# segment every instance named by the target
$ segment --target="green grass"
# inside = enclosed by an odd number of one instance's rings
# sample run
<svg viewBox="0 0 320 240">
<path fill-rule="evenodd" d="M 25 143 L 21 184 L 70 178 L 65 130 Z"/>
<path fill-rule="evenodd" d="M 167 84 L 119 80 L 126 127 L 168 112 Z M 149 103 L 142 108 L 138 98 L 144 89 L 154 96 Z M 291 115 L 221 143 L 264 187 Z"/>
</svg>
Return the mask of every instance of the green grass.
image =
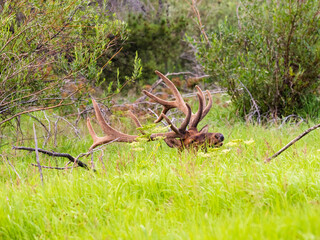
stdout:
<svg viewBox="0 0 320 240">
<path fill-rule="evenodd" d="M 195 155 L 185 152 L 181 154 L 160 142 L 140 144 L 138 147 L 127 144 L 112 144 L 105 147 L 100 160 L 101 151 L 94 154 L 96 173 L 79 168 L 61 171 L 44 169 L 44 182 L 42 186 L 37 168 L 30 165 L 35 162 L 35 154 L 7 149 L 3 149 L 3 158 L 0 164 L 0 239 L 320 239 L 320 155 L 319 148 L 320 136 L 318 130 L 312 132 L 269 164 L 264 164 L 263 160 L 310 126 L 305 125 L 300 126 L 286 125 L 280 129 L 276 126 L 263 127 L 238 123 L 229 126 L 221 119 L 212 123 L 226 136 L 225 145 L 217 151 Z M 58 138 L 59 146 L 55 150 L 61 152 L 69 152 L 75 156 L 82 152 L 86 152 L 92 141 L 87 137 L 81 140 L 75 138 L 70 134 L 69 138 L 65 137 Z M 54 159 L 40 154 L 41 164 L 55 166 L 57 160 L 60 166 L 64 164 L 64 159 Z M 8 157 L 20 175 L 20 180 L 7 163 L 3 160 Z M 90 164 L 90 157 L 82 160 Z M 23 145 L 33 146 L 32 141 Z M 45 149 L 54 149 L 51 144 Z"/>
</svg>

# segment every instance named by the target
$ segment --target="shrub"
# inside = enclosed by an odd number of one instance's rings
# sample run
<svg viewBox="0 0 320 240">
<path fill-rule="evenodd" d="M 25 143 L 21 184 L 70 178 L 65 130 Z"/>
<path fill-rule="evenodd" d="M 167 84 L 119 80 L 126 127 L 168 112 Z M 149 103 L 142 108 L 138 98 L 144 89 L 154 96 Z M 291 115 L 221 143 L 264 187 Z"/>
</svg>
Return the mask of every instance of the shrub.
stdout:
<svg viewBox="0 0 320 240">
<path fill-rule="evenodd" d="M 128 37 L 123 45 L 123 49 L 115 58 L 112 64 L 113 68 L 118 68 L 123 75 L 129 75 L 133 70 L 133 63 L 136 53 L 138 53 L 143 67 L 141 79 L 142 81 L 151 83 L 155 76 L 154 71 L 159 70 L 164 72 L 171 71 L 178 71 L 184 68 L 183 67 L 185 62 L 180 56 L 184 51 L 186 46 L 183 42 L 184 36 L 184 32 L 186 28 L 187 22 L 184 17 L 167 18 L 163 15 L 159 19 L 151 14 L 147 16 L 130 14 L 127 18 L 128 33 Z"/>
<path fill-rule="evenodd" d="M 260 120 L 261 116 L 276 117 L 286 116 L 290 114 L 299 114 L 315 116 L 319 112 L 319 108 L 315 109 L 309 107 L 319 105 L 318 92 L 320 68 L 320 6 L 318 2 L 313 0 L 299 1 L 252 1 L 246 0 L 240 5 L 238 26 L 232 26 L 226 21 L 219 26 L 219 30 L 211 34 L 211 46 L 209 47 L 205 44 L 198 44 L 198 57 L 205 67 L 207 72 L 212 75 L 212 79 L 227 89 L 237 110 L 242 116 L 253 117 L 253 115 Z"/>
<path fill-rule="evenodd" d="M 106 55 L 112 55 L 116 52 L 109 47 L 112 43 L 111 35 L 121 39 L 125 32 L 125 25 L 117 20 L 111 20 L 98 6 L 84 4 L 83 1 L 25 1 L 10 0 L 0 3 L 0 74 L 1 86 L 0 93 L 1 99 L 0 110 L 3 123 L 11 117 L 31 107 L 46 107 L 58 105 L 61 101 L 70 103 L 71 96 L 75 99 L 87 96 L 88 85 L 100 84 L 103 80 L 101 73 L 104 67 L 97 64 L 97 60 Z M 72 88 L 65 96 L 61 91 L 69 84 Z M 77 96 L 73 93 L 77 91 Z"/>
</svg>

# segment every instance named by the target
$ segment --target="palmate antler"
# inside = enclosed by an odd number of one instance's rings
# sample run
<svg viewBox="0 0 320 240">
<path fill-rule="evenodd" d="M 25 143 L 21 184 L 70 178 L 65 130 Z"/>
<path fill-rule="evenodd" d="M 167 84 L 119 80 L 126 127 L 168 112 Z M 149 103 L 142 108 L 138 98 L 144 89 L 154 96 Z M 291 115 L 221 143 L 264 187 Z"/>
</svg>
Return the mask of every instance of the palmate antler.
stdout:
<svg viewBox="0 0 320 240">
<path fill-rule="evenodd" d="M 196 114 L 193 114 L 190 107 L 183 99 L 181 95 L 173 83 L 169 79 L 159 72 L 157 70 L 156 73 L 167 85 L 172 92 L 175 98 L 175 101 L 168 101 L 161 99 L 146 91 L 142 92 L 164 107 L 159 117 L 155 122 L 157 123 L 164 119 L 168 122 L 172 131 L 165 133 L 155 133 L 148 137 L 151 142 L 158 137 L 163 137 L 169 147 L 175 147 L 180 149 L 193 147 L 197 148 L 200 146 L 221 146 L 224 139 L 223 135 L 220 133 L 208 133 L 208 126 L 203 127 L 199 132 L 197 129 L 197 125 L 207 114 L 212 106 L 212 98 L 210 92 L 206 90 L 209 100 L 206 106 L 206 101 L 203 93 L 200 88 L 196 86 L 198 92 L 197 96 L 199 100 L 199 108 Z M 129 135 L 118 131 L 111 127 L 104 119 L 98 105 L 94 99 L 92 99 L 94 110 L 99 124 L 106 135 L 103 137 L 98 137 L 93 129 L 89 117 L 87 120 L 87 124 L 89 132 L 93 139 L 93 143 L 89 150 L 92 150 L 98 146 L 112 141 L 121 142 L 132 142 L 137 140 L 138 135 Z M 179 128 L 175 126 L 165 114 L 172 108 L 178 108 L 186 115 L 184 120 Z M 142 127 L 139 121 L 130 111 L 130 116 L 134 121 L 137 127 Z"/>
</svg>

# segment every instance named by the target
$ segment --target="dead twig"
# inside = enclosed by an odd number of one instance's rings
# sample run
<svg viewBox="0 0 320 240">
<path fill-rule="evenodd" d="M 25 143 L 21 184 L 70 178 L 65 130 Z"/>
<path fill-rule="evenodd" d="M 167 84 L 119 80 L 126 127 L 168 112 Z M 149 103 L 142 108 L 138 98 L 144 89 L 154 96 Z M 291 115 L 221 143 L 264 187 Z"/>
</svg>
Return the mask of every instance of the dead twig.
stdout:
<svg viewBox="0 0 320 240">
<path fill-rule="evenodd" d="M 69 154 L 65 153 L 57 153 L 57 152 L 40 149 L 38 149 L 38 152 L 40 152 L 44 154 L 46 154 L 53 157 L 62 157 L 67 158 L 70 162 L 78 164 L 78 166 L 79 166 L 88 170 L 90 169 L 87 165 L 76 158 L 75 158 Z M 18 150 L 34 151 L 35 151 L 35 148 L 25 147 L 22 146 L 18 147 L 14 146 L 11 148 Z"/>
<path fill-rule="evenodd" d="M 36 155 L 37 165 L 39 169 L 40 176 L 42 184 L 43 184 L 43 177 L 42 170 L 39 159 L 38 148 L 36 133 L 35 126 L 33 122 L 34 139 L 35 141 L 35 151 Z"/>
<path fill-rule="evenodd" d="M 42 107 L 34 109 L 28 110 L 18 113 L 13 116 L 6 119 L 0 122 L 0 126 L 5 123 L 12 120 L 13 119 L 19 116 L 24 114 L 38 111 L 47 110 L 64 106 L 66 106 L 74 104 L 74 101 L 73 101 L 70 103 L 64 103 L 63 105 L 63 101 L 64 101 L 70 98 L 80 90 L 82 88 L 79 88 L 70 94 L 65 98 L 60 101 L 57 105 L 46 107 Z"/>
<path fill-rule="evenodd" d="M 49 133 L 50 135 L 50 132 L 43 122 L 36 117 L 28 113 L 26 115 L 32 118 L 38 122 L 39 124 L 40 122 L 40 125 L 44 128 L 48 135 Z"/>
<path fill-rule="evenodd" d="M 5 163 L 9 164 L 18 177 L 20 180 L 21 178 L 19 174 L 16 170 L 12 163 L 10 161 L 8 157 L 6 157 L 1 154 L 0 155 L 3 159 L 4 163 Z M 8 168 L 10 176 L 11 177 L 10 171 L 9 168 Z M 11 179 L 12 181 L 12 178 Z"/>
<path fill-rule="evenodd" d="M 90 170 L 90 169 L 87 164 L 86 164 L 79 160 L 79 158 L 83 157 L 87 157 L 88 155 L 92 154 L 97 151 L 100 151 L 104 146 L 112 143 L 117 141 L 120 138 L 117 138 L 112 141 L 108 143 L 102 145 L 97 148 L 86 153 L 81 153 L 75 158 L 69 154 L 67 153 L 59 153 L 38 148 L 37 151 L 50 156 L 57 157 L 62 157 L 66 158 L 72 163 L 75 165 L 76 164 L 80 167 L 87 169 L 85 170 Z M 36 149 L 34 148 L 20 146 L 20 147 L 13 146 L 12 149 L 19 150 L 36 151 Z M 93 171 L 96 171 L 94 168 Z M 55 169 L 57 168 L 53 168 L 51 169 Z M 75 167 L 77 166 L 72 166 Z"/>
<path fill-rule="evenodd" d="M 71 123 L 66 119 L 64 117 L 58 116 L 58 118 L 63 120 L 67 123 L 73 128 L 75 133 L 79 139 L 81 139 L 80 134 L 79 136 L 80 132 L 79 129 L 78 129 Z"/>
<path fill-rule="evenodd" d="M 46 121 L 47 119 L 48 125 L 48 133 L 47 137 L 46 137 L 42 147 L 44 147 L 47 143 L 49 140 L 51 136 L 51 125 L 50 121 L 47 116 L 44 110 L 43 113 L 45 117 Z"/>
<path fill-rule="evenodd" d="M 47 110 L 60 107 L 65 106 L 71 105 L 75 103 L 73 102 L 69 103 L 63 104 L 60 103 L 56 105 L 48 107 L 37 108 L 35 109 L 28 110 L 18 113 L 13 116 L 6 119 L 0 122 L 0 126 L 5 123 L 17 117 L 18 116 L 28 113 L 35 112 L 43 110 Z"/>
<path fill-rule="evenodd" d="M 47 169 L 52 169 L 61 170 L 72 169 L 76 167 L 79 167 L 79 164 L 78 166 L 66 167 L 57 167 L 45 166 L 41 166 L 42 168 Z M 38 166 L 35 164 L 30 164 L 33 166 Z"/>
<path fill-rule="evenodd" d="M 57 127 L 58 121 L 61 119 L 57 118 L 57 120 L 56 120 L 54 125 L 55 129 L 54 132 L 54 146 L 57 147 L 57 139 L 58 125 Z"/>
<path fill-rule="evenodd" d="M 12 168 L 14 172 L 15 172 L 19 179 L 21 179 L 20 175 L 19 174 L 16 170 L 15 168 L 9 160 L 8 156 L 7 158 L 6 156 L 7 160 L 7 161 Z"/>
<path fill-rule="evenodd" d="M 197 2 L 194 0 L 192 0 L 191 5 L 192 10 L 196 16 L 196 17 L 198 21 L 199 29 L 201 32 L 207 43 L 210 48 L 211 46 L 211 44 L 205 31 L 205 29 L 202 23 L 200 13 L 197 7 Z M 188 3 L 190 4 L 189 1 Z"/>
<path fill-rule="evenodd" d="M 255 110 L 253 111 L 249 111 L 252 112 L 247 115 L 249 115 L 248 119 L 250 120 L 257 112 L 258 117 L 257 115 L 257 121 L 259 125 L 260 123 L 261 117 L 258 105 L 254 99 L 251 93 L 250 92 L 243 83 L 239 80 L 240 83 L 247 92 L 249 95 L 252 103 L 251 108 L 251 109 L 255 108 Z"/>
<path fill-rule="evenodd" d="M 308 129 L 300 135 L 294 139 L 285 146 L 272 156 L 266 159 L 265 162 L 266 163 L 270 162 L 270 161 L 278 156 L 288 148 L 303 137 L 312 131 L 320 127 L 320 124 L 318 124 Z"/>
</svg>

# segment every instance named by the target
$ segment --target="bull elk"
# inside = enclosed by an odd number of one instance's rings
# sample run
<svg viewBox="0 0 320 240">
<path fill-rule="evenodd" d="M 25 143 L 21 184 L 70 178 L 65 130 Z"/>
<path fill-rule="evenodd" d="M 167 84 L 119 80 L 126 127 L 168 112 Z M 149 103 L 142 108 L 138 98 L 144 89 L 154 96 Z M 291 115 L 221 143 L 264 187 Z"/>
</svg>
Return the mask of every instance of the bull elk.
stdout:
<svg viewBox="0 0 320 240">
<path fill-rule="evenodd" d="M 173 83 L 168 78 L 158 71 L 154 71 L 166 84 L 174 95 L 175 99 L 174 101 L 167 101 L 159 98 L 151 93 L 144 90 L 143 93 L 156 102 L 162 105 L 163 109 L 155 123 L 158 123 L 164 119 L 169 124 L 172 131 L 161 133 L 154 133 L 149 136 L 149 141 L 153 141 L 162 136 L 169 147 L 176 148 L 180 150 L 194 148 L 218 147 L 223 144 L 224 136 L 220 133 L 208 133 L 208 125 L 204 126 L 199 132 L 197 128 L 199 123 L 208 113 L 212 106 L 212 97 L 209 91 L 206 91 L 208 98 L 208 104 L 206 104 L 206 99 L 200 87 L 196 86 L 199 103 L 199 107 L 197 112 L 193 114 L 190 107 L 183 99 L 180 93 Z M 89 118 L 87 118 L 87 125 L 90 134 L 94 142 L 90 148 L 90 151 L 100 145 L 108 143 L 112 141 L 121 142 L 132 142 L 137 141 L 138 135 L 129 135 L 116 130 L 109 125 L 104 119 L 97 103 L 93 98 L 92 100 L 93 105 L 95 112 L 95 114 L 99 124 L 106 135 L 102 137 L 98 137 L 93 129 Z M 185 118 L 179 128 L 174 125 L 166 115 L 166 114 L 171 108 L 176 108 L 180 110 L 185 114 Z M 136 116 L 129 112 L 137 127 L 142 127 Z"/>
</svg>

